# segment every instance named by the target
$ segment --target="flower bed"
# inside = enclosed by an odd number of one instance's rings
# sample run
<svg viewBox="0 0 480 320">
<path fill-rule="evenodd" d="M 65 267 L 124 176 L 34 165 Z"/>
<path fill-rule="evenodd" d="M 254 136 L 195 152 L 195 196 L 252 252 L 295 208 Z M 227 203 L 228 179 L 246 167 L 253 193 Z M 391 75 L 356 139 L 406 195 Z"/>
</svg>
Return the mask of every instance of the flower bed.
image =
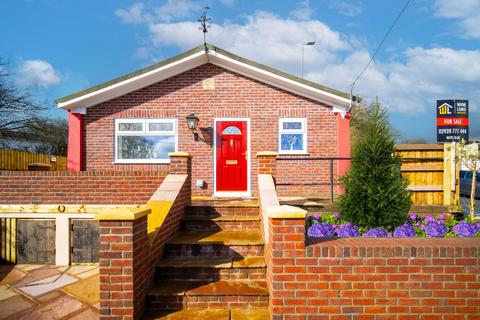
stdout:
<svg viewBox="0 0 480 320">
<path fill-rule="evenodd" d="M 406 222 L 402 225 L 395 228 L 391 227 L 383 228 L 384 227 L 370 228 L 358 227 L 346 221 L 342 220 L 339 214 L 321 216 L 317 214 L 307 216 L 306 220 L 307 236 L 314 238 L 326 238 L 369 237 L 373 238 L 386 237 L 408 238 L 417 237 L 433 237 L 437 238 L 446 237 L 480 237 L 480 223 L 464 221 L 457 221 L 448 216 L 441 215 L 437 217 L 429 216 L 424 217 L 411 214 Z"/>
</svg>

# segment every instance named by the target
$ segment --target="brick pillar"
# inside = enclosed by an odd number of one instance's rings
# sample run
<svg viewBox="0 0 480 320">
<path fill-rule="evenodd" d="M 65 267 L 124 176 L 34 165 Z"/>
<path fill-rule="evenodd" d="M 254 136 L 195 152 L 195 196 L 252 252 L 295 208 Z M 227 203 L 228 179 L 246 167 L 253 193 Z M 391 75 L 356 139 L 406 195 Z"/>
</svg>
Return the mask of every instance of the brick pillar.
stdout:
<svg viewBox="0 0 480 320">
<path fill-rule="evenodd" d="M 182 189 L 182 193 L 185 198 L 188 199 L 184 206 L 189 206 L 191 202 L 192 188 L 192 182 L 191 178 L 192 174 L 191 154 L 184 152 L 169 152 L 170 161 L 169 174 L 180 175 L 187 175 L 187 178 L 185 182 L 185 186 L 191 186 L 185 190 Z"/>
<path fill-rule="evenodd" d="M 278 155 L 278 153 L 276 152 L 272 152 L 269 151 L 265 152 L 259 152 L 257 153 L 258 165 L 258 174 L 270 174 L 274 177 L 275 177 L 276 171 L 276 159 Z"/>
<path fill-rule="evenodd" d="M 99 252 L 100 262 L 100 319 L 112 319 L 133 320 L 141 318 L 145 310 L 145 300 L 149 284 L 147 280 L 149 264 L 147 230 L 147 216 L 151 209 L 143 209 L 117 208 L 98 213 L 96 219 L 100 221 L 100 248 Z"/>
<path fill-rule="evenodd" d="M 190 175 L 191 173 L 191 156 L 189 153 L 181 152 L 172 152 L 168 154 L 170 158 L 170 162 L 169 173 L 172 174 L 185 174 Z"/>
<path fill-rule="evenodd" d="M 285 206 L 267 208 L 268 220 L 268 230 L 269 234 L 265 249 L 265 258 L 267 266 L 267 282 L 269 289 L 269 303 L 270 313 L 273 320 L 292 318 L 296 315 L 295 306 L 301 307 L 307 296 L 296 296 L 294 288 L 299 289 L 293 286 L 297 281 L 301 281 L 304 279 L 297 278 L 297 273 L 302 275 L 307 272 L 306 267 L 299 262 L 305 258 L 305 219 L 306 211 L 297 207 Z"/>
</svg>

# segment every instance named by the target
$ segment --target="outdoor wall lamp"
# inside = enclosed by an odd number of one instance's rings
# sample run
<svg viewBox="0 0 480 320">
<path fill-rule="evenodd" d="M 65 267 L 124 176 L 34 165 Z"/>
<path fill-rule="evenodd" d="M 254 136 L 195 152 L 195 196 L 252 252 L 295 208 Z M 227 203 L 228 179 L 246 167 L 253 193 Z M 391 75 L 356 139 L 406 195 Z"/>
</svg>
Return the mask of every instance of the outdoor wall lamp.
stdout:
<svg viewBox="0 0 480 320">
<path fill-rule="evenodd" d="M 198 127 L 199 119 L 194 113 L 190 114 L 191 115 L 186 116 L 187 124 L 188 128 L 192 131 L 194 137 L 194 141 L 201 141 L 205 142 L 206 141 L 202 138 L 200 136 L 196 131 Z"/>
</svg>

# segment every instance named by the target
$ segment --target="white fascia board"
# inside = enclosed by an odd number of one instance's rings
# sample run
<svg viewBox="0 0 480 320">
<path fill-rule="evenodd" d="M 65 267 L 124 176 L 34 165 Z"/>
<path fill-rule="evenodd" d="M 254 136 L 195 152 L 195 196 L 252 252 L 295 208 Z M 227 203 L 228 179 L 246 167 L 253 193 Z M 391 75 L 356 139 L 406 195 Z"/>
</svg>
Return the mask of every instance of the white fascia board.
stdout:
<svg viewBox="0 0 480 320">
<path fill-rule="evenodd" d="M 350 104 L 350 100 L 333 94 L 304 84 L 281 76 L 236 60 L 215 52 L 209 51 L 209 62 L 218 66 L 271 85 L 285 90 L 326 104 L 332 106 L 336 106 L 337 109 L 344 109 L 344 112 L 348 110 Z"/>
<path fill-rule="evenodd" d="M 112 99 L 145 87 L 174 76 L 199 66 L 208 62 L 204 51 L 201 51 L 192 55 L 158 68 L 137 76 L 98 90 L 64 102 L 58 103 L 58 108 L 71 109 L 81 106 L 86 108 Z"/>
</svg>

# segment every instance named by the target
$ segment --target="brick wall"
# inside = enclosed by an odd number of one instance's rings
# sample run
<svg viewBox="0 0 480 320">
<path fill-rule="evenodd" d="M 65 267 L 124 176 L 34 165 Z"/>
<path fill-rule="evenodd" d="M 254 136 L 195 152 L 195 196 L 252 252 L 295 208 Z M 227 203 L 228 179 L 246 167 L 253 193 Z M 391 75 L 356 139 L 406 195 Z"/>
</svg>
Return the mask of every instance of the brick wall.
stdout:
<svg viewBox="0 0 480 320">
<path fill-rule="evenodd" d="M 304 219 L 269 219 L 270 241 L 266 247 L 266 259 L 268 267 L 267 278 L 270 288 L 270 307 L 274 319 L 413 319 L 479 319 L 480 311 L 480 239 L 449 238 L 445 239 L 367 239 L 363 238 L 328 240 L 314 244 L 305 245 L 304 226 Z"/>
<path fill-rule="evenodd" d="M 203 190 L 193 185 L 193 195 L 211 195 L 213 190 L 213 119 L 224 117 L 251 118 L 251 149 L 250 158 L 252 191 L 256 190 L 257 163 L 255 156 L 258 151 L 278 151 L 278 117 L 308 117 L 308 151 L 311 156 L 337 156 L 337 118 L 330 108 L 308 99 L 295 95 L 212 65 L 207 64 L 161 82 L 90 108 L 85 117 L 85 164 L 87 170 L 161 170 L 168 165 L 148 164 L 114 164 L 114 120 L 118 118 L 177 118 L 179 126 L 179 150 L 191 153 L 193 157 L 192 170 L 192 184 L 198 179 L 206 180 L 206 186 Z M 191 133 L 187 127 L 185 117 L 194 112 L 200 119 L 199 127 L 208 142 L 195 142 Z M 203 89 L 202 80 L 213 77 L 215 84 L 215 90 Z"/>
<path fill-rule="evenodd" d="M 191 160 L 189 156 L 172 156 L 172 171 L 176 174 L 184 174 L 188 176 L 175 199 L 160 228 L 153 232 L 147 234 L 147 216 L 132 220 L 100 220 L 100 307 L 101 319 L 120 319 L 124 320 L 141 319 L 145 311 L 146 295 L 152 283 L 154 283 L 155 270 L 157 263 L 162 256 L 164 245 L 178 232 L 185 208 L 191 202 Z"/>
<path fill-rule="evenodd" d="M 0 171 L 0 202 L 4 204 L 122 204 L 145 204 L 160 185 L 166 175 L 166 171 L 129 171 L 125 172 L 105 171 L 59 172 L 34 172 Z"/>
</svg>

